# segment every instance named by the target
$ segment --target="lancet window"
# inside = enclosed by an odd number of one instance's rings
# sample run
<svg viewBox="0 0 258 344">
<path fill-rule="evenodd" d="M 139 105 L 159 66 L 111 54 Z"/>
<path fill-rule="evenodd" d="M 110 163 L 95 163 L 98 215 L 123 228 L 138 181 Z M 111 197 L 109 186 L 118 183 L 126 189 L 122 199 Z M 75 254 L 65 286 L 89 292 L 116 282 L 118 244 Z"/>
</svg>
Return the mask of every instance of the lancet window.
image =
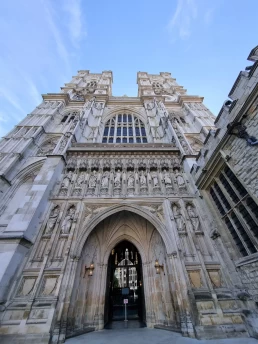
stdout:
<svg viewBox="0 0 258 344">
<path fill-rule="evenodd" d="M 66 124 L 73 120 L 78 113 L 77 111 L 75 111 L 67 113 L 65 116 L 64 115 L 61 121 L 62 124 Z"/>
<path fill-rule="evenodd" d="M 213 182 L 210 188 L 210 194 L 223 220 L 232 236 L 233 240 L 242 256 L 246 256 L 258 252 L 258 206 L 250 196 L 247 191 L 227 165 L 216 179 Z"/>
<path fill-rule="evenodd" d="M 103 137 L 102 142 L 105 143 L 147 143 L 147 138 L 145 126 L 141 120 L 135 116 L 131 114 L 117 114 L 109 120 L 107 122 L 105 125 Z"/>
</svg>

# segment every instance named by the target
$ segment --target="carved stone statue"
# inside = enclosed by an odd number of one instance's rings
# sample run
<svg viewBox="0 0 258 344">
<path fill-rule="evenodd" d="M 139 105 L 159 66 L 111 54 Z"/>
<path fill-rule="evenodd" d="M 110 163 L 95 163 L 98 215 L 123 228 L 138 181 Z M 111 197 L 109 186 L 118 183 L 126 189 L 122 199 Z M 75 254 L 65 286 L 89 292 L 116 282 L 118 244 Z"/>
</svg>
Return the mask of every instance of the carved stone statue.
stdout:
<svg viewBox="0 0 258 344">
<path fill-rule="evenodd" d="M 164 176 L 163 181 L 164 179 L 165 186 L 170 186 L 172 185 L 172 181 L 170 175 L 168 171 L 167 172 L 165 168 L 164 172 Z"/>
<path fill-rule="evenodd" d="M 53 150 L 55 146 L 56 142 L 57 141 L 49 140 L 40 147 L 38 152 L 37 155 L 40 156 L 44 156 L 44 155 L 52 153 Z"/>
<path fill-rule="evenodd" d="M 134 186 L 134 173 L 131 172 L 128 176 L 128 183 L 127 184 L 128 188 L 133 188 Z"/>
<path fill-rule="evenodd" d="M 68 188 L 70 183 L 72 179 L 72 171 L 67 172 L 69 173 L 64 177 L 62 184 L 63 189 L 64 188 Z"/>
<path fill-rule="evenodd" d="M 152 176 L 153 184 L 154 187 L 158 187 L 159 185 L 158 176 L 157 172 L 152 172 Z"/>
<path fill-rule="evenodd" d="M 140 185 L 141 187 L 145 187 L 147 184 L 146 179 L 146 175 L 145 177 L 144 171 L 141 171 L 140 176 Z"/>
<path fill-rule="evenodd" d="M 93 174 L 90 176 L 89 183 L 89 187 L 91 188 L 95 188 L 96 186 L 97 181 L 96 170 L 93 170 Z"/>
<path fill-rule="evenodd" d="M 198 231 L 200 226 L 200 223 L 199 218 L 195 211 L 194 207 L 190 204 L 188 204 L 187 209 L 188 214 L 190 218 L 190 220 L 192 224 L 194 231 Z"/>
<path fill-rule="evenodd" d="M 59 150 L 57 151 L 62 152 L 66 146 L 68 139 L 67 137 L 64 137 L 61 142 L 59 148 Z"/>
<path fill-rule="evenodd" d="M 77 187 L 81 188 L 84 181 L 85 176 L 85 172 L 81 172 L 78 177 L 76 181 L 76 187 Z"/>
<path fill-rule="evenodd" d="M 118 169 L 115 175 L 114 182 L 115 187 L 120 187 L 121 185 L 121 173 L 119 169 Z"/>
<path fill-rule="evenodd" d="M 145 103 L 145 107 L 147 114 L 149 124 L 151 129 L 152 135 L 155 139 L 160 139 L 165 136 L 164 135 L 165 133 L 163 128 L 161 119 L 163 116 L 164 115 L 159 112 L 161 111 L 158 107 L 156 100 L 154 98 L 154 101 L 149 103 Z"/>
<path fill-rule="evenodd" d="M 186 228 L 185 220 L 184 220 L 183 216 L 180 211 L 178 206 L 175 204 L 173 204 L 172 207 L 173 214 L 174 216 L 178 231 L 184 231 Z"/>
<path fill-rule="evenodd" d="M 175 175 L 176 179 L 179 189 L 181 188 L 185 188 L 185 182 L 182 175 L 179 173 L 178 169 L 175 169 Z"/>
<path fill-rule="evenodd" d="M 51 234 L 53 230 L 56 223 L 57 219 L 60 209 L 58 205 L 55 205 L 50 214 L 49 220 L 48 220 L 46 225 L 45 234 Z"/>
<path fill-rule="evenodd" d="M 85 169 L 87 168 L 87 159 L 85 158 L 81 160 L 80 164 L 80 168 Z"/>
<path fill-rule="evenodd" d="M 109 172 L 107 171 L 105 171 L 102 177 L 101 183 L 101 187 L 104 188 L 108 188 L 109 182 Z"/>
<path fill-rule="evenodd" d="M 64 234 L 69 234 L 71 228 L 75 213 L 75 207 L 73 206 L 71 206 L 68 210 L 66 215 L 62 223 L 61 228 L 61 233 Z"/>
</svg>

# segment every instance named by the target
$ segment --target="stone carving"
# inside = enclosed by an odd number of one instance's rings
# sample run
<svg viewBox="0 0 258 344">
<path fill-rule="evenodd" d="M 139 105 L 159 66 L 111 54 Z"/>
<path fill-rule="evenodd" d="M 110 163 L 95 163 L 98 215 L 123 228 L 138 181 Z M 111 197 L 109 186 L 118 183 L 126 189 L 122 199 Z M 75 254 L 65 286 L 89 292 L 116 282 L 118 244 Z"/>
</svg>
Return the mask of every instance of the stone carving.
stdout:
<svg viewBox="0 0 258 344">
<path fill-rule="evenodd" d="M 85 172 L 81 172 L 78 177 L 75 184 L 75 187 L 80 188 L 82 187 L 84 182 L 85 176 Z"/>
<path fill-rule="evenodd" d="M 48 220 L 46 225 L 45 232 L 46 235 L 51 234 L 53 230 L 57 220 L 60 210 L 60 209 L 59 205 L 55 205 L 52 209 L 50 215 L 49 220 Z"/>
<path fill-rule="evenodd" d="M 90 177 L 89 182 L 89 188 L 95 188 L 97 183 L 97 178 L 96 171 L 94 168 L 93 172 Z"/>
<path fill-rule="evenodd" d="M 147 185 L 146 177 L 144 171 L 141 171 L 140 174 L 140 186 L 142 187 L 146 187 Z"/>
<path fill-rule="evenodd" d="M 72 180 L 73 173 L 71 172 L 73 171 L 69 171 L 67 175 L 66 174 L 64 178 L 61 186 L 63 187 L 61 188 L 68 188 Z"/>
<path fill-rule="evenodd" d="M 72 100 L 80 101 L 84 101 L 85 100 L 84 95 L 82 90 L 74 90 L 74 94 L 72 98 Z"/>
<path fill-rule="evenodd" d="M 118 169 L 115 175 L 114 182 L 115 187 L 117 188 L 121 187 L 121 173 L 119 169 Z"/>
<path fill-rule="evenodd" d="M 162 123 L 162 119 L 164 115 L 162 112 L 164 110 L 159 109 L 156 101 L 154 98 L 154 101 L 149 103 L 145 103 L 145 107 L 147 114 L 148 120 L 151 130 L 152 136 L 156 139 L 160 139 L 164 137 L 165 133 Z"/>
<path fill-rule="evenodd" d="M 86 170 L 87 168 L 87 159 L 81 159 L 79 167 L 80 167 L 80 169 Z"/>
<path fill-rule="evenodd" d="M 21 282 L 20 286 L 17 293 L 17 296 L 25 296 L 30 295 L 32 291 L 36 281 L 36 277 L 23 277 L 22 281 Z"/>
<path fill-rule="evenodd" d="M 73 170 L 77 167 L 77 159 L 75 158 L 70 158 L 67 162 L 67 169 L 72 169 L 70 170 L 74 169 Z"/>
<path fill-rule="evenodd" d="M 109 172 L 107 171 L 106 170 L 103 174 L 101 182 L 101 187 L 104 188 L 108 188 L 109 184 Z"/>
<path fill-rule="evenodd" d="M 58 153 L 62 153 L 66 146 L 71 135 L 70 133 L 66 133 L 64 137 L 63 137 L 58 150 Z"/>
<path fill-rule="evenodd" d="M 71 205 L 67 211 L 66 215 L 61 225 L 61 233 L 64 234 L 69 234 L 72 224 L 73 221 L 75 216 L 75 207 L 73 204 L 72 207 Z"/>
<path fill-rule="evenodd" d="M 154 188 L 159 187 L 158 175 L 157 172 L 152 172 L 151 175 L 153 183 L 153 186 Z"/>
<path fill-rule="evenodd" d="M 129 173 L 127 183 L 128 188 L 133 188 L 134 186 L 134 182 L 135 178 L 134 177 L 134 173 L 130 172 L 132 173 Z"/>
<path fill-rule="evenodd" d="M 175 203 L 172 205 L 172 209 L 174 217 L 177 227 L 178 231 L 186 231 L 186 225 L 185 220 L 183 216 L 180 211 L 179 207 Z"/>
<path fill-rule="evenodd" d="M 39 149 L 37 155 L 40 156 L 44 156 L 48 154 L 51 154 L 53 151 L 56 145 L 57 141 L 57 139 L 55 138 L 51 138 L 53 139 L 50 139 L 44 143 L 42 145 Z"/>
<path fill-rule="evenodd" d="M 175 169 L 175 176 L 177 184 L 179 189 L 186 189 L 185 181 L 184 180 L 182 174 L 179 173 L 178 169 Z"/>
<path fill-rule="evenodd" d="M 190 204 L 188 204 L 187 207 L 187 211 L 191 222 L 193 227 L 194 231 L 198 231 L 200 226 L 200 223 L 199 218 L 195 211 L 194 207 Z"/>
<path fill-rule="evenodd" d="M 163 179 L 166 187 L 169 186 L 173 185 L 172 184 L 172 181 L 169 173 L 165 168 L 163 173 L 164 173 Z"/>
</svg>

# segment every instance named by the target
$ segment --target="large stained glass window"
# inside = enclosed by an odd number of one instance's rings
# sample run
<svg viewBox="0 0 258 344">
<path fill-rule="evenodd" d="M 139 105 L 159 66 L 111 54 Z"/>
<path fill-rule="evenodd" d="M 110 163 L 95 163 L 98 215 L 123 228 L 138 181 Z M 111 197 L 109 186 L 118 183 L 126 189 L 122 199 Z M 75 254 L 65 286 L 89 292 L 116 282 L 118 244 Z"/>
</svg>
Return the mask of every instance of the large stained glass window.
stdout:
<svg viewBox="0 0 258 344">
<path fill-rule="evenodd" d="M 145 127 L 143 123 L 140 119 L 135 116 L 131 114 L 117 114 L 109 120 L 107 122 L 105 125 L 103 137 L 102 142 L 105 143 L 147 143 L 147 137 Z"/>
</svg>

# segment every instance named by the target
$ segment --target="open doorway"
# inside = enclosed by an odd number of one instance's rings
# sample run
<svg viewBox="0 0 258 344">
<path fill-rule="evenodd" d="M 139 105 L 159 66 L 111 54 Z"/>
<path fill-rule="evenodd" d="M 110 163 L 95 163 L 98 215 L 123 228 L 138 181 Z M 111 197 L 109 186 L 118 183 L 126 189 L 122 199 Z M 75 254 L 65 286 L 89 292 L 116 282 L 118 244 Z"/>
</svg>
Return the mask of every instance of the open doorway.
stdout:
<svg viewBox="0 0 258 344">
<path fill-rule="evenodd" d="M 141 324 L 145 324 L 145 317 L 144 294 L 141 257 L 136 247 L 128 241 L 122 241 L 112 249 L 109 259 L 108 265 L 107 282 L 105 313 L 105 322 L 107 326 L 116 321 L 125 321 L 125 302 L 126 304 L 126 314 L 128 321 L 137 321 Z"/>
</svg>

